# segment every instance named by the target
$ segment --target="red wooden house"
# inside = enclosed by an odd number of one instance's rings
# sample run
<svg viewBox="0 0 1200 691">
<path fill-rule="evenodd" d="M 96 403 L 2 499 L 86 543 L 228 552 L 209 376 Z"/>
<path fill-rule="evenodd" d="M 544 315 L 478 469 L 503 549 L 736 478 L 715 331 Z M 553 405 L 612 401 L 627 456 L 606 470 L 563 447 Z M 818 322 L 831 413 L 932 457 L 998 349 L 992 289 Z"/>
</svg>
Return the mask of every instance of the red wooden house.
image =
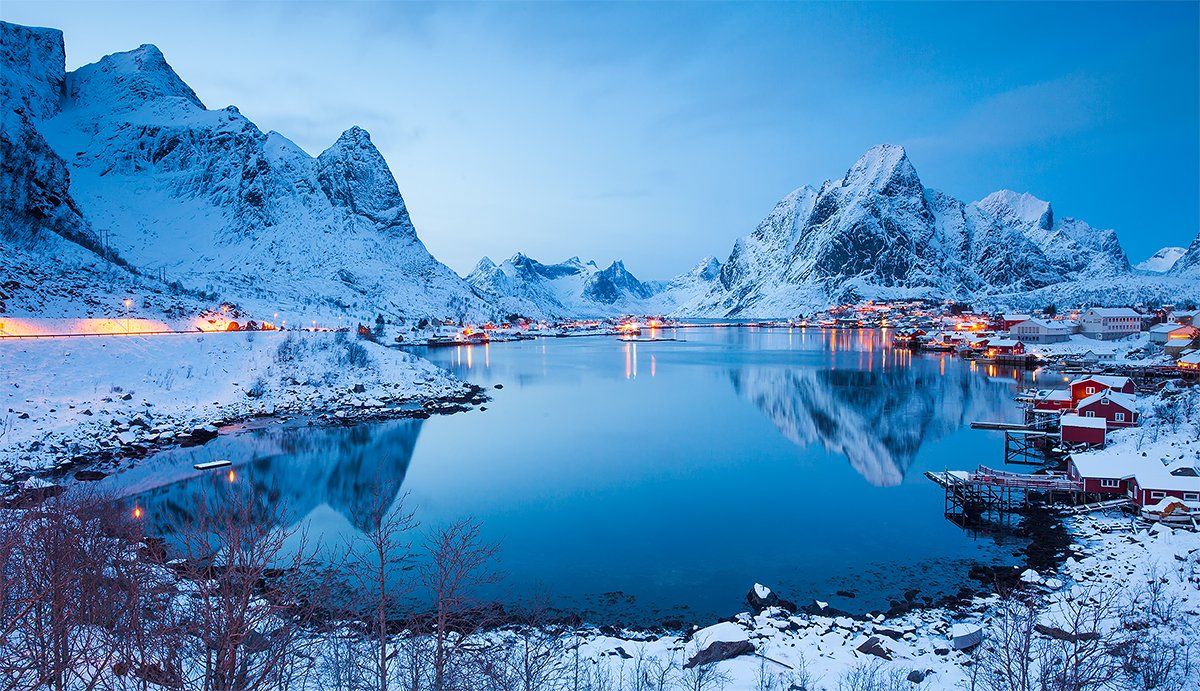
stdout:
<svg viewBox="0 0 1200 691">
<path fill-rule="evenodd" d="M 1073 409 L 1074 403 L 1070 389 L 1053 389 L 1051 390 L 1039 390 L 1032 398 L 1033 407 L 1038 410 L 1051 411 L 1060 411 Z"/>
<path fill-rule="evenodd" d="M 1137 464 L 1147 463 L 1147 459 L 1129 456 L 1122 454 L 1084 453 L 1070 456 L 1068 464 L 1068 478 L 1084 482 L 1084 491 L 1091 494 L 1108 495 L 1120 495 L 1127 494 L 1130 480 L 1133 474 L 1133 468 Z"/>
<path fill-rule="evenodd" d="M 1105 418 L 1108 428 L 1136 426 L 1138 419 L 1134 396 L 1106 389 L 1078 401 L 1075 411 L 1079 416 L 1087 418 Z"/>
<path fill-rule="evenodd" d="M 1071 383 L 1072 400 L 1077 404 L 1088 397 L 1106 390 L 1110 390 L 1131 395 L 1135 393 L 1134 385 L 1130 378 L 1121 376 L 1097 375 L 1090 375 L 1076 380 Z"/>
<path fill-rule="evenodd" d="M 1060 438 L 1063 443 L 1076 444 L 1086 444 L 1094 446 L 1103 446 L 1106 438 L 1107 422 L 1104 417 L 1086 417 L 1075 414 L 1065 414 L 1061 417 L 1060 426 Z"/>
</svg>

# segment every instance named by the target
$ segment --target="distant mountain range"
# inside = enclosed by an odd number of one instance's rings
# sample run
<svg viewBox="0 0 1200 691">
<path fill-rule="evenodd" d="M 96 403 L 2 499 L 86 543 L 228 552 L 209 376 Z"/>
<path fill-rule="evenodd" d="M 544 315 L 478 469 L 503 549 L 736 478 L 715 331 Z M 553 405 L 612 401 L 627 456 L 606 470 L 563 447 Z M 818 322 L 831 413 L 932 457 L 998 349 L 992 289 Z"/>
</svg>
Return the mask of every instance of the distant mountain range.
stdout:
<svg viewBox="0 0 1200 691">
<path fill-rule="evenodd" d="M 886 144 L 869 149 L 840 179 L 800 188 L 783 198 L 753 232 L 737 241 L 725 263 L 706 257 L 690 271 L 667 281 L 640 281 L 619 260 L 604 268 L 576 259 L 546 265 L 519 253 L 499 265 L 485 258 L 465 280 L 431 256 L 420 240 L 394 177 L 366 131 L 352 126 L 315 159 L 278 132 L 263 132 L 233 107 L 210 111 L 151 44 L 66 72 L 61 31 L 0 23 L 0 204 L 1 314 L 108 315 L 121 312 L 121 297 L 136 296 L 140 315 L 183 316 L 230 301 L 263 318 L 275 313 L 308 319 L 450 317 L 475 321 L 514 313 L 542 317 L 660 313 L 684 316 L 784 317 L 859 298 L 959 298 L 982 304 L 1023 305 L 1197 300 L 1200 248 L 1167 248 L 1133 269 L 1115 234 L 1054 213 L 1048 202 L 1006 190 L 967 204 L 923 185 L 903 148 Z"/>
</svg>

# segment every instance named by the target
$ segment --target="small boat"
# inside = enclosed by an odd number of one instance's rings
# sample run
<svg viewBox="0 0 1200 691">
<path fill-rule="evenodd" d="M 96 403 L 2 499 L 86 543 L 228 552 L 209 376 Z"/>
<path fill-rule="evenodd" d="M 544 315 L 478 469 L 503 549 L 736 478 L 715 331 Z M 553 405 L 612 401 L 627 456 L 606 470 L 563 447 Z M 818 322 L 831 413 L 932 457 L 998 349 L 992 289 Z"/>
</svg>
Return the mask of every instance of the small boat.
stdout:
<svg viewBox="0 0 1200 691">
<path fill-rule="evenodd" d="M 231 466 L 231 461 L 226 459 L 212 461 L 199 463 L 193 465 L 195 470 L 208 470 Z"/>
</svg>

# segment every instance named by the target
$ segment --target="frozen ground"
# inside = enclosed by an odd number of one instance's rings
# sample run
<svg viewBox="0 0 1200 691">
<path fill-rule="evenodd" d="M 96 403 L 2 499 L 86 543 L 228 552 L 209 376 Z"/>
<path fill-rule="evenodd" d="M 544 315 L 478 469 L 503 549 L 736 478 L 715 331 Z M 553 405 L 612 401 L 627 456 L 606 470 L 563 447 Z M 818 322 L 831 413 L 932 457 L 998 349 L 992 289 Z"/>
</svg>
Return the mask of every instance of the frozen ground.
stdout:
<svg viewBox="0 0 1200 691">
<path fill-rule="evenodd" d="M 0 340 L 0 364 L 5 379 L 0 391 L 0 476 L 8 480 L 18 473 L 49 470 L 80 455 L 113 450 L 136 454 L 152 445 L 181 441 L 202 427 L 261 414 L 337 412 L 338 416 L 394 410 L 400 405 L 468 394 L 469 386 L 421 358 L 341 333 L 317 332 L 237 332 L 146 336 L 114 336 Z"/>
</svg>

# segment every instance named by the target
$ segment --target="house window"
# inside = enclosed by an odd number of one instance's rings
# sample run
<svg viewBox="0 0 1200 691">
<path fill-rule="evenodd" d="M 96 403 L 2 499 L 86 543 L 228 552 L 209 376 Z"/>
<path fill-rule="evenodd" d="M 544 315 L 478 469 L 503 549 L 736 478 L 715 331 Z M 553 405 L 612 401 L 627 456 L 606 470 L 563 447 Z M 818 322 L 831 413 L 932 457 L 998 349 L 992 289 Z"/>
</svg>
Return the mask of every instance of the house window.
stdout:
<svg viewBox="0 0 1200 691">
<path fill-rule="evenodd" d="M 1151 499 L 1162 499 L 1166 496 L 1164 491 L 1151 491 L 1150 494 Z"/>
<path fill-rule="evenodd" d="M 1086 411 L 1086 417 L 1095 417 L 1095 415 L 1094 411 Z"/>
<path fill-rule="evenodd" d="M 1115 421 L 1120 422 L 1124 422 L 1125 420 L 1125 413 L 1121 412 L 1117 412 L 1116 414 L 1115 412 Z"/>
<path fill-rule="evenodd" d="M 1101 487 L 1106 488 L 1118 488 L 1120 484 L 1120 481 L 1115 479 L 1102 479 L 1100 483 Z"/>
<path fill-rule="evenodd" d="M 1086 393 L 1090 395 L 1095 393 L 1095 387 L 1090 386 L 1086 388 Z"/>
<path fill-rule="evenodd" d="M 1185 501 L 1195 501 L 1200 500 L 1200 493 L 1184 493 L 1183 497 Z"/>
</svg>

